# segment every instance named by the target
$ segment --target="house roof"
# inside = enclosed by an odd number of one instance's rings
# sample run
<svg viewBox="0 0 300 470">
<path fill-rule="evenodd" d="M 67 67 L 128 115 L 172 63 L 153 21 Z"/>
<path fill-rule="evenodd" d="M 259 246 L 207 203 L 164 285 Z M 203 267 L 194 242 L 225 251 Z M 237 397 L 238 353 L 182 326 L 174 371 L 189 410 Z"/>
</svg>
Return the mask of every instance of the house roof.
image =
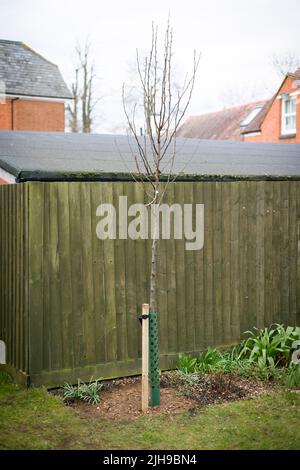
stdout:
<svg viewBox="0 0 300 470">
<path fill-rule="evenodd" d="M 72 97 L 57 66 L 50 62 L 23 43 L 18 41 L 0 40 L 0 80 L 5 81 L 5 94 L 53 98 L 58 98 L 67 99 Z"/>
<path fill-rule="evenodd" d="M 273 103 L 280 91 L 287 78 L 290 77 L 297 80 L 298 81 L 300 81 L 300 68 L 298 68 L 294 73 L 290 73 L 286 74 L 277 91 L 270 100 L 267 101 L 264 106 L 254 119 L 251 122 L 242 132 L 242 134 L 246 134 L 254 132 L 259 132 L 261 129 L 262 124 Z M 298 82 L 298 86 L 299 88 L 299 84 Z"/>
<path fill-rule="evenodd" d="M 219 111 L 196 116 L 192 116 L 187 119 L 178 130 L 177 135 L 180 137 L 222 140 L 235 140 L 239 141 L 243 140 L 242 133 L 244 129 L 240 126 L 245 118 L 249 115 L 251 111 L 258 107 L 264 106 L 268 101 L 264 100 L 224 109 Z"/>
<path fill-rule="evenodd" d="M 133 137 L 95 134 L 52 133 L 20 131 L 0 131 L 0 168 L 14 175 L 18 182 L 29 181 L 67 181 L 86 180 L 90 181 L 109 180 L 132 180 L 132 175 L 136 170 L 134 157 L 137 153 L 137 146 Z M 271 179 L 300 179 L 300 144 L 239 142 L 177 138 L 177 155 L 175 161 L 173 174 L 178 174 L 177 181 L 192 180 L 215 180 L 258 179 L 262 180 Z M 141 138 L 142 145 L 145 138 Z"/>
</svg>

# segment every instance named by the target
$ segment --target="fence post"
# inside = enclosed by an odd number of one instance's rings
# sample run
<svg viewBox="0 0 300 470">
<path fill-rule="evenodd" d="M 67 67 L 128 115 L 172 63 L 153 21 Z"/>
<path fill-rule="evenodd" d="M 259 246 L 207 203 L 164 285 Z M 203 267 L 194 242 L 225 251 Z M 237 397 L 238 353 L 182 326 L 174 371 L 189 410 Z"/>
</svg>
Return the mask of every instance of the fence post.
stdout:
<svg viewBox="0 0 300 470">
<path fill-rule="evenodd" d="M 142 411 L 145 412 L 148 410 L 149 402 L 149 342 L 149 304 L 143 304 L 142 307 Z"/>
</svg>

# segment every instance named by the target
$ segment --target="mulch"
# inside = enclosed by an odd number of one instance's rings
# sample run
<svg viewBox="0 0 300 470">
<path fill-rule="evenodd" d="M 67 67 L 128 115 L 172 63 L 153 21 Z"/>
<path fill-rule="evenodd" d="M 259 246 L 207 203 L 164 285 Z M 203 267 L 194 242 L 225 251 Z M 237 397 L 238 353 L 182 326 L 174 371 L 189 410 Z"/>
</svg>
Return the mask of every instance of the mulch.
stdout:
<svg viewBox="0 0 300 470">
<path fill-rule="evenodd" d="M 152 407 L 144 414 L 141 409 L 141 376 L 108 381 L 104 383 L 104 387 L 101 391 L 101 402 L 97 405 L 93 405 L 80 401 L 69 402 L 68 405 L 80 412 L 87 413 L 99 418 L 110 420 L 132 420 L 144 415 L 154 415 L 161 414 L 172 415 L 187 412 L 192 415 L 196 413 L 198 408 L 203 406 L 259 396 L 270 393 L 275 388 L 268 383 L 242 377 L 232 374 L 212 374 L 199 376 L 196 383 L 191 384 L 186 382 L 182 376 L 175 371 L 169 371 L 161 374 L 161 404 L 157 407 Z"/>
</svg>

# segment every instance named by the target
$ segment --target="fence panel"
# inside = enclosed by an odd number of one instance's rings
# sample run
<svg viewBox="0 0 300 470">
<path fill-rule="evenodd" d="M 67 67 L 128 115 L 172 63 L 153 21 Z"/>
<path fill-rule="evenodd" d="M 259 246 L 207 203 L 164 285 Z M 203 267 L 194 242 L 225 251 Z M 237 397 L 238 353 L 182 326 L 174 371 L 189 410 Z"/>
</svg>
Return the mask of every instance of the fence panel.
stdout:
<svg viewBox="0 0 300 470">
<path fill-rule="evenodd" d="M 149 277 L 151 249 L 151 240 L 132 240 L 128 239 L 98 240 L 95 229 L 99 220 L 95 212 L 100 203 L 112 203 L 118 208 L 119 196 L 127 196 L 128 205 L 146 202 L 145 188 L 133 182 L 115 182 L 79 183 L 33 183 L 1 189 L 1 276 L 2 296 L 1 300 L 2 336 L 9 329 L 16 345 L 14 362 L 25 366 L 26 335 L 21 334 L 25 317 L 23 313 L 14 320 L 7 310 L 24 312 L 27 287 L 29 291 L 30 339 L 30 374 L 32 383 L 54 385 L 80 378 L 112 377 L 139 373 L 141 364 L 140 327 L 137 319 L 143 302 L 149 301 Z M 169 187 L 166 197 L 166 203 L 204 204 L 204 248 L 199 251 L 185 251 L 185 240 L 163 240 L 159 242 L 158 280 L 161 368 L 174 366 L 178 352 L 197 352 L 210 345 L 220 346 L 236 342 L 244 331 L 255 326 L 261 327 L 276 321 L 292 324 L 299 323 L 299 217 L 300 203 L 298 182 L 280 181 L 239 181 L 235 182 L 177 182 Z M 29 280 L 26 288 L 14 276 L 22 277 L 26 269 L 26 245 L 18 242 L 26 231 L 26 214 L 23 210 L 27 187 L 29 188 L 29 247 L 28 252 Z M 115 220 L 119 220 L 118 209 Z"/>
<path fill-rule="evenodd" d="M 28 373 L 28 266 L 27 238 L 28 190 L 27 185 L 2 185 L 0 189 L 0 252 L 1 256 L 0 275 L 0 339 L 6 343 L 6 366 L 1 366 L 13 374 L 18 382 L 27 383 Z"/>
</svg>

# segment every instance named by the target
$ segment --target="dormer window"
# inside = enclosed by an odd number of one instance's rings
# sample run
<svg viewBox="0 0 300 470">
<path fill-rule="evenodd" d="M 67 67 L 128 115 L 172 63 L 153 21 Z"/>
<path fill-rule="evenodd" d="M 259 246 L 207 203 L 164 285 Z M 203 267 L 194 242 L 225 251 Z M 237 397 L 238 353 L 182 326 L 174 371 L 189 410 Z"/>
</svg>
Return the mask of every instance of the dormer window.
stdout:
<svg viewBox="0 0 300 470">
<path fill-rule="evenodd" d="M 240 127 L 247 127 L 253 120 L 256 117 L 263 107 L 264 106 L 256 106 L 255 108 L 251 110 L 251 111 L 243 120 L 240 124 Z"/>
<path fill-rule="evenodd" d="M 296 97 L 293 97 L 287 94 L 283 94 L 285 95 L 282 95 L 282 129 L 281 131 L 283 135 L 291 134 L 295 134 L 296 132 Z"/>
</svg>

